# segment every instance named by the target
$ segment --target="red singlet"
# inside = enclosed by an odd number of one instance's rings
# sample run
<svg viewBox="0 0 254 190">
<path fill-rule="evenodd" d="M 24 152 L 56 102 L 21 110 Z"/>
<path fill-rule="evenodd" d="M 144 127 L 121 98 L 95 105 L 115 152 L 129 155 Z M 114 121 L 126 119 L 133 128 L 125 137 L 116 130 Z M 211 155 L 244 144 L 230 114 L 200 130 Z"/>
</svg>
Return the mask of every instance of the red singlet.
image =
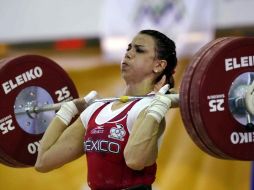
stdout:
<svg viewBox="0 0 254 190">
<path fill-rule="evenodd" d="M 88 172 L 88 185 L 94 190 L 117 190 L 133 186 L 142 184 L 149 185 L 153 183 L 155 179 L 156 168 L 156 164 L 145 168 L 139 171 L 130 169 L 126 164 L 123 153 L 127 142 L 129 137 L 129 133 L 126 124 L 128 112 L 133 106 L 137 101 L 133 101 L 121 112 L 119 114 L 109 121 L 99 125 L 95 121 L 96 117 L 100 114 L 101 110 L 108 104 L 106 103 L 98 108 L 92 115 L 88 123 L 87 129 L 86 133 L 84 137 L 84 146 L 87 158 Z"/>
</svg>

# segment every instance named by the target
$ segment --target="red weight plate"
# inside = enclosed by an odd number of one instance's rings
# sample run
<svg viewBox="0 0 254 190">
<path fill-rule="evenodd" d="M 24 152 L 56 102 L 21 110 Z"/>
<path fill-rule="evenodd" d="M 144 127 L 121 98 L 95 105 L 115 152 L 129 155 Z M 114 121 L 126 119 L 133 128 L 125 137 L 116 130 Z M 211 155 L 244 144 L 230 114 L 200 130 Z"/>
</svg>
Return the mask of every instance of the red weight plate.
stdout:
<svg viewBox="0 0 254 190">
<path fill-rule="evenodd" d="M 193 120 L 190 109 L 190 90 L 192 86 L 192 78 L 194 73 L 198 71 L 196 69 L 200 63 L 200 61 L 205 54 L 209 51 L 210 51 L 210 48 L 223 41 L 229 38 L 225 37 L 226 38 L 220 38 L 213 41 L 209 43 L 204 46 L 196 53 L 191 61 L 185 70 L 182 80 L 180 88 L 180 110 L 183 122 L 186 130 L 192 139 L 196 144 L 202 150 L 211 155 L 215 157 L 219 157 L 220 159 L 220 154 L 219 154 L 206 144 L 200 136 L 199 131 L 198 132 L 194 125 Z"/>
<path fill-rule="evenodd" d="M 190 85 L 189 94 L 189 102 L 190 114 L 193 121 L 193 126 L 198 134 L 198 135 L 207 148 L 208 147 L 210 147 L 208 148 L 218 156 L 215 157 L 227 159 L 233 159 L 228 155 L 227 155 L 215 146 L 214 145 L 207 136 L 203 129 L 198 127 L 195 122 L 196 118 L 196 117 L 193 113 L 193 109 L 192 107 L 195 103 L 196 97 L 192 96 L 192 91 L 196 91 L 196 87 L 193 85 L 197 82 L 195 78 L 194 80 L 194 76 L 198 73 L 201 73 L 200 66 L 205 62 L 204 57 L 206 57 L 206 55 L 211 53 L 214 49 L 219 49 L 222 45 L 220 44 L 223 44 L 227 42 L 227 41 L 231 41 L 232 38 L 230 37 L 226 37 L 224 38 L 220 38 L 216 40 L 213 41 L 216 43 L 211 42 L 211 45 L 208 44 L 207 49 L 199 58 L 197 61 L 198 62 L 196 68 L 195 72 L 193 72 L 192 79 L 192 84 Z"/>
<path fill-rule="evenodd" d="M 1 157 L 18 167 L 29 166 L 33 166 L 36 160 L 37 154 L 38 143 L 43 134 L 43 131 L 33 131 L 27 132 L 26 127 L 32 125 L 29 120 L 29 125 L 21 127 L 18 122 L 17 117 L 14 111 L 14 105 L 16 102 L 22 102 L 26 100 L 26 96 L 23 95 L 18 101 L 15 99 L 22 93 L 24 89 L 32 89 L 39 90 L 41 89 L 49 94 L 51 100 L 55 103 L 72 99 L 78 97 L 78 93 L 72 81 L 64 70 L 56 63 L 48 58 L 36 55 L 27 55 L 9 59 L 2 61 L 0 72 L 0 84 L 1 82 L 0 96 L 2 100 L 0 103 L 1 110 L 0 117 L 0 149 Z M 37 123 L 35 118 L 32 124 Z M 19 120 L 22 120 L 22 116 L 19 116 Z"/>
<path fill-rule="evenodd" d="M 228 94 L 233 81 L 240 75 L 247 72 L 254 72 L 254 38 L 240 37 L 232 37 L 231 39 L 224 42 L 213 48 L 200 60 L 201 64 L 197 67 L 198 72 L 193 75 L 192 89 L 190 92 L 190 99 L 191 111 L 193 118 L 194 124 L 204 142 L 206 142 L 208 146 L 213 148 L 214 150 L 222 152 L 221 157 L 242 160 L 254 160 L 254 143 L 253 132 L 250 132 L 234 118 L 229 108 L 228 99 Z"/>
</svg>

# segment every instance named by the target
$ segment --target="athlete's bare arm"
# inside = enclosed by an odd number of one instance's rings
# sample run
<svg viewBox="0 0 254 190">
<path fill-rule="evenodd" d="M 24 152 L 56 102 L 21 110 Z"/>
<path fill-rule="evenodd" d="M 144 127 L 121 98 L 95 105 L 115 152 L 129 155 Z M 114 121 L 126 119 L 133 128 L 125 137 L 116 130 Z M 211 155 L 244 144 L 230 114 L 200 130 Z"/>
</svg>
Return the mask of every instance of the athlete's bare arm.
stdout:
<svg viewBox="0 0 254 190">
<path fill-rule="evenodd" d="M 68 127 L 57 117 L 55 117 L 50 124 L 43 137 L 41 141 L 37 159 L 35 166 L 35 170 L 42 172 L 47 172 L 54 169 L 58 168 L 67 163 L 78 158 L 84 153 L 83 146 L 83 138 L 85 131 L 85 129 L 79 117 L 73 124 Z"/>
<path fill-rule="evenodd" d="M 142 170 L 144 167 L 149 166 L 155 163 L 158 153 L 158 140 L 159 138 L 162 134 L 165 128 L 165 120 L 162 120 L 161 124 L 160 124 L 152 117 L 146 114 L 143 110 L 139 115 L 137 119 L 134 123 L 130 136 L 124 151 L 124 155 L 126 163 L 130 168 L 137 170 Z"/>
</svg>

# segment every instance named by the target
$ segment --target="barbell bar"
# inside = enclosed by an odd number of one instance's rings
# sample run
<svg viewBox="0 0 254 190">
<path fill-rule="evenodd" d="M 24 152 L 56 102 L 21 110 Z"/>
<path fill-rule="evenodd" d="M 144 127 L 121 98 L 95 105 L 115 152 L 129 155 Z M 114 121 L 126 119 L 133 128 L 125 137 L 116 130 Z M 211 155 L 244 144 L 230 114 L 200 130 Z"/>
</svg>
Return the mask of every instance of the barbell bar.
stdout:
<svg viewBox="0 0 254 190">
<path fill-rule="evenodd" d="M 14 106 L 14 111 L 15 115 L 27 114 L 29 115 L 33 114 L 37 114 L 41 112 L 52 111 L 52 110 L 57 111 L 59 110 L 64 102 L 57 103 L 53 104 L 49 104 L 38 106 L 34 105 L 33 107 L 33 103 L 29 102 L 28 101 L 27 105 L 21 107 L 23 108 L 15 108 Z M 90 104 L 98 102 L 108 102 L 119 101 L 125 103 L 129 101 L 139 100 L 148 97 L 154 97 L 154 93 L 153 95 L 139 96 L 124 96 L 116 97 L 104 98 L 92 100 Z M 179 94 L 168 94 L 172 100 L 180 99 L 179 98 Z"/>
<path fill-rule="evenodd" d="M 171 94 L 175 97 L 180 96 L 180 101 L 179 105 L 182 118 L 185 128 L 193 140 L 202 150 L 211 155 L 221 159 L 254 160 L 254 134 L 253 130 L 254 112 L 254 100 L 253 95 L 254 83 L 254 38 L 244 37 L 226 37 L 224 38 L 219 38 L 207 44 L 196 53 L 187 67 L 183 75 L 180 87 L 179 94 Z M 78 93 L 71 79 L 63 69 L 53 61 L 41 56 L 33 55 L 27 55 L 20 57 L 4 60 L 0 67 L 0 82 L 2 87 L 0 91 L 1 98 L 7 100 L 0 102 L 0 106 L 2 110 L 0 113 L 0 162 L 13 167 L 26 167 L 33 166 L 36 160 L 39 141 L 56 112 L 64 102 L 78 98 Z M 94 100 L 104 102 L 120 100 L 124 102 L 143 98 L 148 96 L 139 96 L 133 97 L 126 96 L 122 97 L 114 97 Z"/>
<path fill-rule="evenodd" d="M 60 103 L 53 104 L 49 104 L 40 106 L 33 106 L 31 105 L 33 104 L 29 103 L 22 108 L 14 108 L 15 112 L 16 115 L 25 114 L 29 114 L 36 113 L 34 114 L 41 112 L 50 111 L 54 110 L 55 111 L 59 110 L 61 106 L 64 102 L 60 102 Z M 123 96 L 119 97 L 114 97 L 108 98 L 96 99 L 91 102 L 91 103 L 100 102 L 110 102 L 117 101 L 126 102 L 130 101 L 137 100 L 147 97 L 148 96 Z"/>
</svg>

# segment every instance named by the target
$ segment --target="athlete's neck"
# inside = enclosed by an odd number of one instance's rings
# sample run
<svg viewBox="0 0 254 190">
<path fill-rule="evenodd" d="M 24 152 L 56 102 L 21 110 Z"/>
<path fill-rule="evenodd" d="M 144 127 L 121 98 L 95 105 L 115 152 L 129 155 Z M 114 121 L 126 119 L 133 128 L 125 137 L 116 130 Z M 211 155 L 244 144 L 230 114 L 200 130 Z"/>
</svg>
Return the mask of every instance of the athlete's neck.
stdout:
<svg viewBox="0 0 254 190">
<path fill-rule="evenodd" d="M 146 95 L 147 94 L 153 91 L 154 90 L 154 86 L 150 83 L 142 82 L 144 83 L 132 84 L 127 84 L 126 87 L 125 91 L 125 95 L 132 96 Z"/>
</svg>

